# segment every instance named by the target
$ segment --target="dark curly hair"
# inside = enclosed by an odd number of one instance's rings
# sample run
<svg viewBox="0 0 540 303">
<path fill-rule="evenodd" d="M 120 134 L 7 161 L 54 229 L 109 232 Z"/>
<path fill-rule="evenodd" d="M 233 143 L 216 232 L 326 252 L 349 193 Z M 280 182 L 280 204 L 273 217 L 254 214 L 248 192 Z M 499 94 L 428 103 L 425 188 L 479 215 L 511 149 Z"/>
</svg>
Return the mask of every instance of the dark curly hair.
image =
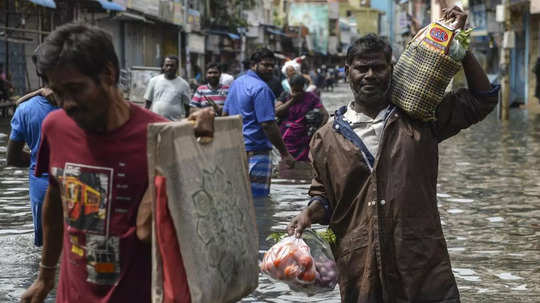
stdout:
<svg viewBox="0 0 540 303">
<path fill-rule="evenodd" d="M 111 37 L 108 33 L 97 27 L 78 23 L 73 23 L 60 26 L 48 36 L 44 42 L 38 48 L 33 59 L 38 75 L 47 83 L 46 73 L 62 66 L 72 66 L 82 73 L 97 82 L 100 74 L 106 69 L 109 64 L 111 65 L 115 74 L 115 80 L 118 84 L 119 74 L 119 62 L 115 52 Z"/>
<path fill-rule="evenodd" d="M 303 87 L 308 84 L 308 80 L 302 75 L 299 74 L 295 74 L 291 79 L 288 84 L 292 87 L 302 86 Z"/>
<path fill-rule="evenodd" d="M 220 73 L 222 72 L 221 68 L 222 64 L 221 66 L 220 64 L 216 62 L 213 62 L 209 63 L 206 67 L 206 71 L 211 70 L 209 69 L 214 69 L 218 70 L 219 74 Z"/>
<path fill-rule="evenodd" d="M 348 48 L 347 53 L 346 62 L 350 65 L 355 57 L 363 54 L 370 53 L 374 53 L 383 52 L 388 63 L 391 63 L 392 57 L 392 49 L 388 41 L 384 38 L 372 33 L 370 33 L 358 39 Z"/>
<path fill-rule="evenodd" d="M 274 60 L 275 58 L 274 53 L 270 50 L 266 48 L 259 48 L 253 53 L 250 59 L 252 65 L 260 62 L 264 59 L 269 59 Z"/>
</svg>

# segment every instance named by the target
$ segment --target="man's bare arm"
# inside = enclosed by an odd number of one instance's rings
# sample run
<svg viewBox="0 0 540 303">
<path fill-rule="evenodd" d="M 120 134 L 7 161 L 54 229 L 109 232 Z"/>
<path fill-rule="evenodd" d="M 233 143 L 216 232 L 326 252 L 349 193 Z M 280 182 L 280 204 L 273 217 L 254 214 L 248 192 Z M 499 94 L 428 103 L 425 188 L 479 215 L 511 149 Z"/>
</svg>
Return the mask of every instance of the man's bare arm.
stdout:
<svg viewBox="0 0 540 303">
<path fill-rule="evenodd" d="M 40 271 L 37 279 L 22 296 L 21 302 L 43 302 L 49 292 L 54 288 L 56 268 L 62 248 L 63 240 L 63 215 L 61 198 L 59 184 L 54 183 L 50 183 L 44 199 L 42 213 L 43 235 L 43 243 L 42 256 L 40 264 Z"/>
<path fill-rule="evenodd" d="M 7 148 L 7 165 L 9 166 L 24 167 L 28 167 L 30 164 L 30 154 L 24 150 L 25 141 L 19 141 L 9 140 Z"/>
<path fill-rule="evenodd" d="M 149 187 L 144 194 L 138 209 L 137 217 L 136 222 L 136 234 L 138 239 L 146 243 L 150 243 L 151 238 L 152 225 L 151 227 L 152 220 L 152 201 Z"/>
</svg>

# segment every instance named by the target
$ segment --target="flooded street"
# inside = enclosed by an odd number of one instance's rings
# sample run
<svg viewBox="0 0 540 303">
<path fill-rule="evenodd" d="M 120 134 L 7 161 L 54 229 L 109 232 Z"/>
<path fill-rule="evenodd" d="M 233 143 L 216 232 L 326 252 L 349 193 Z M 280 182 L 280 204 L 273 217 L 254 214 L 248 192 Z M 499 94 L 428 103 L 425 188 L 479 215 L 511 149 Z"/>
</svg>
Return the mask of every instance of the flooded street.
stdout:
<svg viewBox="0 0 540 303">
<path fill-rule="evenodd" d="M 522 110 L 512 110 L 510 122 L 505 126 L 492 114 L 484 121 L 439 145 L 440 157 L 438 188 L 439 209 L 455 276 L 457 280 L 463 302 L 538 302 L 540 293 L 540 115 L 533 116 Z M 5 156 L 10 120 L 0 118 L 0 302 L 18 302 L 20 296 L 37 276 L 40 250 L 33 247 L 33 231 L 28 192 L 27 169 L 5 168 Z M 309 183 L 274 178 L 270 199 L 255 201 L 262 253 L 271 245 L 263 240 L 273 231 L 283 231 L 291 217 L 306 205 Z M 258 290 L 241 302 L 340 302 L 338 289 L 328 294 L 309 297 L 289 291 L 284 284 L 272 282 L 265 275 L 260 277 Z M 341 84 L 334 93 L 325 93 L 323 100 L 330 113 L 351 99 L 346 85 Z M 48 302 L 55 301 L 50 295 Z"/>
</svg>

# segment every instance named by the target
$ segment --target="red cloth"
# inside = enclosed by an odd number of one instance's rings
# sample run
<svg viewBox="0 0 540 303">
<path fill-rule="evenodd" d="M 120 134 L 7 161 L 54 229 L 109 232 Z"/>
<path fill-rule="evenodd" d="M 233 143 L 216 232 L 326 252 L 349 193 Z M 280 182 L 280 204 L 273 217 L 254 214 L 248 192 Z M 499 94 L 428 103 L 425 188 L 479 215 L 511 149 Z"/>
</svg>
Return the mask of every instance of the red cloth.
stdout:
<svg viewBox="0 0 540 303">
<path fill-rule="evenodd" d="M 156 190 L 156 228 L 157 240 L 162 261 L 163 279 L 164 303 L 190 303 L 190 296 L 187 278 L 174 226 L 167 204 L 168 200 L 166 190 L 166 178 L 162 176 L 156 176 L 154 182 Z"/>
<path fill-rule="evenodd" d="M 56 300 L 62 303 L 151 302 L 151 250 L 149 245 L 138 240 L 136 233 L 136 220 L 139 204 L 148 186 L 148 175 L 146 147 L 147 143 L 147 127 L 149 123 L 166 121 L 165 119 L 136 105 L 130 105 L 130 118 L 124 125 L 112 131 L 102 134 L 88 132 L 82 129 L 62 110 L 51 112 L 44 121 L 40 149 L 38 155 L 36 174 L 49 172 L 52 183 L 59 183 L 62 194 L 62 204 L 64 215 L 64 235 L 60 274 Z"/>
</svg>

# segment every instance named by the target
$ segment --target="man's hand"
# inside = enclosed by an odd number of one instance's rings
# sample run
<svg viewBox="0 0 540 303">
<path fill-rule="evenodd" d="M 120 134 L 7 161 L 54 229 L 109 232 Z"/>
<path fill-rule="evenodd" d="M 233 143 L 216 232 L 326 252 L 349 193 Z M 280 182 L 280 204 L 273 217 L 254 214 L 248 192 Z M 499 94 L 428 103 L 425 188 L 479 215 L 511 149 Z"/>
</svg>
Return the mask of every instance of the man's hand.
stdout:
<svg viewBox="0 0 540 303">
<path fill-rule="evenodd" d="M 138 209 L 136 221 L 136 234 L 139 240 L 145 243 L 150 243 L 152 236 L 151 231 L 152 233 L 152 201 L 151 192 L 149 188 L 147 188 L 143 196 Z"/>
<path fill-rule="evenodd" d="M 305 229 L 310 227 L 312 223 L 319 223 L 323 222 L 326 214 L 325 209 L 323 205 L 319 200 L 315 200 L 306 208 L 298 215 L 294 218 L 291 221 L 288 225 L 287 230 L 289 235 L 294 235 L 299 239 Z"/>
<path fill-rule="evenodd" d="M 290 153 L 288 153 L 284 156 L 282 156 L 282 161 L 284 161 L 288 168 L 292 169 L 293 168 L 294 168 L 296 160 L 294 159 Z"/>
<path fill-rule="evenodd" d="M 295 237 L 300 238 L 302 234 L 305 229 L 310 227 L 312 223 L 312 221 L 308 208 L 306 208 L 298 215 L 291 220 L 287 227 L 287 231 L 289 236 L 295 235 Z"/>
<path fill-rule="evenodd" d="M 55 270 L 47 269 L 42 268 L 38 278 L 23 294 L 21 298 L 21 303 L 40 303 L 44 301 L 50 291 L 54 288 L 55 278 Z"/>
<path fill-rule="evenodd" d="M 215 112 L 211 107 L 207 107 L 197 111 L 191 114 L 188 118 L 188 120 L 194 123 L 194 129 L 196 137 L 208 137 L 212 138 L 214 134 L 214 124 Z"/>
<path fill-rule="evenodd" d="M 55 182 L 50 182 L 43 202 L 42 215 L 43 237 L 43 244 L 41 261 L 43 265 L 40 265 L 40 271 L 37 279 L 25 292 L 21 298 L 21 302 L 28 303 L 39 303 L 43 302 L 47 295 L 54 287 L 55 282 L 56 264 L 61 253 L 63 236 L 63 216 L 59 183 Z"/>
<path fill-rule="evenodd" d="M 450 9 L 446 8 L 445 7 L 442 11 L 443 15 L 442 16 L 443 18 L 452 22 L 456 21 L 456 29 L 464 29 L 467 19 L 468 15 L 458 6 L 455 6 Z"/>
</svg>

